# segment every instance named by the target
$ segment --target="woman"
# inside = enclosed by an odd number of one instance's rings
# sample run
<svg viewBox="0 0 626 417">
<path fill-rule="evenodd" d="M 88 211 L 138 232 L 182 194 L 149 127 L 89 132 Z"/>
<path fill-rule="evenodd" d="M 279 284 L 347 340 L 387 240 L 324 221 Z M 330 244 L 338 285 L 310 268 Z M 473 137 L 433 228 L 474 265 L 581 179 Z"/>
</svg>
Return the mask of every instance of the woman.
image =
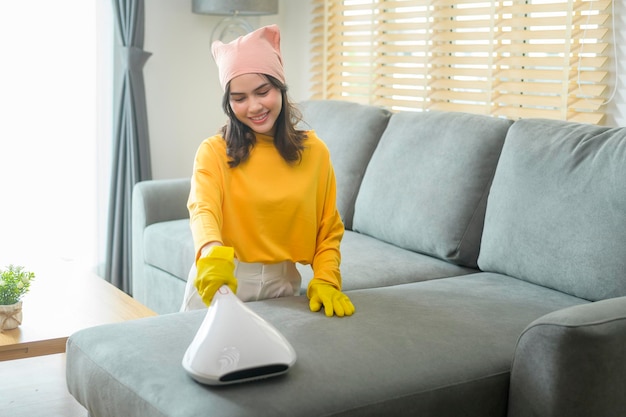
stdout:
<svg viewBox="0 0 626 417">
<path fill-rule="evenodd" d="M 311 311 L 319 311 L 323 305 L 326 316 L 350 316 L 355 309 L 348 297 L 341 292 L 340 257 L 339 247 L 345 229 L 336 207 L 336 183 L 328 149 L 313 131 L 298 131 L 295 126 L 299 121 L 299 114 L 289 101 L 280 51 L 280 34 L 277 26 L 273 25 L 256 30 L 227 44 L 217 41 L 212 46 L 212 53 L 218 67 L 220 82 L 224 91 L 223 108 L 229 119 L 220 134 L 205 140 L 197 150 L 188 205 L 196 253 L 196 261 L 190 272 L 182 310 L 208 306 L 216 291 L 223 285 L 227 285 L 244 301 L 299 295 L 301 278 L 294 263 L 312 264 L 314 276 L 306 290 Z"/>
</svg>

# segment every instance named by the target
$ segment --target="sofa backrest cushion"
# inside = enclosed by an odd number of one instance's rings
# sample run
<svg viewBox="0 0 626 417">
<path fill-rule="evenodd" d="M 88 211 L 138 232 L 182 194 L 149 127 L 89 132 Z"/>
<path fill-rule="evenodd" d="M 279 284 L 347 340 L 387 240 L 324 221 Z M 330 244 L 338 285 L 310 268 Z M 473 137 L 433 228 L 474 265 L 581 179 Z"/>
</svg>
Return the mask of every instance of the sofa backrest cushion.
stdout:
<svg viewBox="0 0 626 417">
<path fill-rule="evenodd" d="M 512 121 L 471 114 L 448 112 L 401 112 L 393 115 L 368 166 L 355 206 L 354 226 L 355 230 L 403 248 L 426 254 L 461 265 L 475 267 L 478 256 L 487 195 L 506 133 Z"/>
<path fill-rule="evenodd" d="M 328 146 L 333 164 L 337 183 L 337 207 L 347 229 L 351 229 L 353 220 L 355 199 L 368 163 L 388 122 L 391 113 L 379 107 L 363 105 L 349 102 L 333 100 L 312 100 L 300 103 L 299 107 L 303 114 L 304 122 L 300 127 L 304 129 L 314 129 L 317 134 Z"/>
<path fill-rule="evenodd" d="M 494 179 L 488 204 L 479 263 L 480 269 L 501 273 L 593 301 L 626 295 L 626 128 L 611 128 L 567 122 L 535 119 L 517 121 L 509 130 Z"/>
</svg>

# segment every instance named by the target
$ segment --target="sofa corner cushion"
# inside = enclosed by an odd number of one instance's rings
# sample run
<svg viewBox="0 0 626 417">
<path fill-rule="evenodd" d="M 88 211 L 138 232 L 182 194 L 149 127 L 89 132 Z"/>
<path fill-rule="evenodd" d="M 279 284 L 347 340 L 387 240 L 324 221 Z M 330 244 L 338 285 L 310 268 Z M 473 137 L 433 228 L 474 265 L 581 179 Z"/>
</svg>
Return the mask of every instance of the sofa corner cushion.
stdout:
<svg viewBox="0 0 626 417">
<path fill-rule="evenodd" d="M 475 267 L 478 255 L 487 195 L 506 133 L 512 121 L 485 116 L 450 112 L 400 112 L 392 116 L 366 171 L 355 206 L 354 229 L 400 247 L 429 255 L 461 265 Z"/>
<path fill-rule="evenodd" d="M 595 300 L 626 295 L 626 170 L 626 129 L 604 127 L 552 120 L 530 119 L 515 122 L 508 132 L 489 196 L 478 266 L 483 270 L 502 273 L 565 292 L 589 300 Z"/>
<path fill-rule="evenodd" d="M 337 207 L 347 229 L 351 229 L 353 220 L 355 199 L 368 163 L 388 122 L 391 113 L 383 108 L 344 101 L 330 100 L 311 100 L 300 103 L 300 108 L 303 114 L 302 129 L 313 129 L 329 149 L 335 172 L 337 184 Z"/>
<path fill-rule="evenodd" d="M 508 416 L 519 417 L 543 416 L 547 417 L 574 416 L 591 416 L 622 417 L 626 409 L 626 329 L 626 296 L 566 308 L 548 314 L 532 322 L 519 338 L 512 366 Z"/>
</svg>

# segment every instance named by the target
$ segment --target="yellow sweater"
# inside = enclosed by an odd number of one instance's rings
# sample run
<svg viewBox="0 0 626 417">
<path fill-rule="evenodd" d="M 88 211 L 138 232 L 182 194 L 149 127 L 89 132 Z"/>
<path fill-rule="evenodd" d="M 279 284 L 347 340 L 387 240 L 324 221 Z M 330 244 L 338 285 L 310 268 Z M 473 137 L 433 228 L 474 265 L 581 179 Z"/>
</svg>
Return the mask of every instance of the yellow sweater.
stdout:
<svg viewBox="0 0 626 417">
<path fill-rule="evenodd" d="M 336 207 L 336 185 L 334 172 L 327 147 L 317 136 L 314 131 L 308 131 L 301 163 L 289 164 L 283 160 L 274 145 L 272 137 L 258 134 L 248 160 L 233 168 L 229 167 L 226 152 L 226 144 L 221 135 L 212 136 L 201 143 L 196 155 L 188 206 L 197 259 L 203 246 L 208 242 L 217 241 L 234 248 L 236 258 L 243 262 L 275 263 L 287 260 L 312 265 L 315 277 L 332 283 L 337 289 L 341 289 L 340 260 L 340 244 L 344 231 L 344 226 Z"/>
</svg>

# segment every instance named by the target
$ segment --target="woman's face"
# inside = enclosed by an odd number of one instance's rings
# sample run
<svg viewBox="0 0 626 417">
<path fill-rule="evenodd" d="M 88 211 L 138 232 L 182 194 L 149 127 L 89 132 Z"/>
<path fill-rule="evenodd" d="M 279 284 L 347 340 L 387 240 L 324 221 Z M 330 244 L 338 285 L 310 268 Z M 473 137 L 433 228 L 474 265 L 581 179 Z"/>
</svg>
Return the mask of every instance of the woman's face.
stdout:
<svg viewBox="0 0 626 417">
<path fill-rule="evenodd" d="M 234 78 L 230 81 L 229 96 L 229 102 L 233 112 L 239 121 L 251 128 L 254 132 L 263 134 L 274 135 L 275 131 L 275 124 L 282 109 L 282 96 L 280 90 L 271 84 L 267 77 L 261 74 L 244 74 Z"/>
</svg>

